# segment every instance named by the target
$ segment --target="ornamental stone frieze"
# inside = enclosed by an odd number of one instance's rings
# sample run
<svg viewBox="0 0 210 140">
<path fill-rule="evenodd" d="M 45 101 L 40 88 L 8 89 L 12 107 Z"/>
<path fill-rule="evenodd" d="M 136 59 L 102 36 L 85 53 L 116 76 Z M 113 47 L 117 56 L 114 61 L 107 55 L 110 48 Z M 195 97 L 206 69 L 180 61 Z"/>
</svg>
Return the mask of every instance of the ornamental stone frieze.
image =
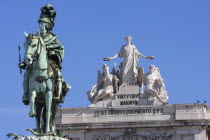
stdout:
<svg viewBox="0 0 210 140">
<path fill-rule="evenodd" d="M 172 138 L 173 134 L 168 132 L 151 132 L 149 135 L 139 134 L 136 133 L 136 129 L 132 128 L 128 128 L 124 131 L 123 135 L 117 136 L 118 137 L 114 136 L 114 137 L 109 135 L 109 134 L 102 135 L 96 136 L 94 136 L 96 137 L 91 139 L 93 140 L 172 140 Z"/>
</svg>

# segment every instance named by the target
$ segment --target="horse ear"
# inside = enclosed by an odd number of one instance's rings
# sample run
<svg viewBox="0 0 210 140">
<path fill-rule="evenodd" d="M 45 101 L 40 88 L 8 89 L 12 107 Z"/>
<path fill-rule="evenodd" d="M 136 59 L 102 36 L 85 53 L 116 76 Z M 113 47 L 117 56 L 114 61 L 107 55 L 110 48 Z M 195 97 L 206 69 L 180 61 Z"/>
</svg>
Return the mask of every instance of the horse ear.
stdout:
<svg viewBox="0 0 210 140">
<path fill-rule="evenodd" d="M 24 34 L 26 38 L 29 36 L 25 31 Z"/>
</svg>

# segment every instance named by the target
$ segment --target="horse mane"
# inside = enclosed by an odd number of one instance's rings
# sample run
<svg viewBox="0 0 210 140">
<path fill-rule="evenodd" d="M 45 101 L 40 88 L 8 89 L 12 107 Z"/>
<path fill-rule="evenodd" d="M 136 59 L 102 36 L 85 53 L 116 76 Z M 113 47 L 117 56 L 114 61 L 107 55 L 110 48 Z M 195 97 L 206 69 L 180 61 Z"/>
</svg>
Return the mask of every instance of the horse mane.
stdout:
<svg viewBox="0 0 210 140">
<path fill-rule="evenodd" d="M 33 39 L 38 39 L 38 36 L 36 34 L 30 33 L 26 39 L 28 40 L 26 41 Z"/>
<path fill-rule="evenodd" d="M 26 43 L 25 41 L 24 46 L 25 44 L 29 44 L 33 41 L 30 40 L 34 39 L 38 39 L 39 38 L 36 34 L 30 33 L 26 38 Z"/>
</svg>

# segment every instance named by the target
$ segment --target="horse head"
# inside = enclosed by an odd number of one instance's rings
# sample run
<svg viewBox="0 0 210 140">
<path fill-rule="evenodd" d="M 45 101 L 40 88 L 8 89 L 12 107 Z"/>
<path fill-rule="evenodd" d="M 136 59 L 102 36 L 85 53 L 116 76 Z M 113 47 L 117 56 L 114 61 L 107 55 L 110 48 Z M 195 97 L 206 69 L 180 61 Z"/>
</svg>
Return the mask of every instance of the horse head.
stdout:
<svg viewBox="0 0 210 140">
<path fill-rule="evenodd" d="M 26 65 L 32 65 L 34 61 L 34 60 L 38 59 L 38 56 L 41 52 L 43 44 L 44 46 L 43 40 L 39 35 L 35 34 L 29 34 L 29 35 L 26 33 L 25 32 L 26 42 L 24 43 L 25 51 L 25 59 L 24 57 Z"/>
</svg>

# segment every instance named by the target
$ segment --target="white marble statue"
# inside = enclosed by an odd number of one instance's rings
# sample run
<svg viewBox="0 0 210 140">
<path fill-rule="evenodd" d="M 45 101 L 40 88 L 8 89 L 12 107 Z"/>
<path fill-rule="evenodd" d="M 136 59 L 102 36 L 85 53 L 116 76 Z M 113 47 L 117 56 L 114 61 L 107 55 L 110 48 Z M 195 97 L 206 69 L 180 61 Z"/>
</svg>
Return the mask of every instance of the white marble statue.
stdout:
<svg viewBox="0 0 210 140">
<path fill-rule="evenodd" d="M 129 36 L 124 39 L 127 41 L 127 44 L 123 45 L 121 49 L 117 54 L 112 57 L 110 57 L 104 58 L 105 61 L 109 61 L 118 57 L 125 59 L 120 67 L 121 79 L 121 83 L 120 81 L 121 86 L 130 85 L 137 85 L 138 68 L 138 64 L 140 57 L 146 58 L 149 59 L 154 59 L 154 57 L 152 56 L 145 56 L 138 51 L 136 47 L 132 44 L 131 43 L 132 37 Z"/>
<path fill-rule="evenodd" d="M 112 98 L 114 94 L 118 91 L 118 80 L 117 76 L 109 73 L 109 66 L 108 66 L 105 64 L 104 63 L 103 70 L 103 74 L 98 68 L 98 77 L 97 84 L 93 86 L 91 90 L 87 93 L 88 95 L 88 97 L 91 102 L 91 103 L 95 104 L 97 101 L 102 100 L 108 99 Z"/>
<path fill-rule="evenodd" d="M 139 74 L 144 76 L 143 77 L 139 76 L 137 81 L 142 81 L 145 86 L 146 86 L 145 90 L 144 94 L 145 93 L 147 97 L 157 98 L 160 102 L 165 103 L 167 103 L 168 96 L 164 82 L 164 81 L 160 74 L 159 68 L 155 67 L 154 65 L 150 65 L 149 68 L 149 72 L 145 74 Z M 143 68 L 139 68 L 139 73 L 143 73 Z M 142 84 L 139 82 L 140 86 Z"/>
</svg>

